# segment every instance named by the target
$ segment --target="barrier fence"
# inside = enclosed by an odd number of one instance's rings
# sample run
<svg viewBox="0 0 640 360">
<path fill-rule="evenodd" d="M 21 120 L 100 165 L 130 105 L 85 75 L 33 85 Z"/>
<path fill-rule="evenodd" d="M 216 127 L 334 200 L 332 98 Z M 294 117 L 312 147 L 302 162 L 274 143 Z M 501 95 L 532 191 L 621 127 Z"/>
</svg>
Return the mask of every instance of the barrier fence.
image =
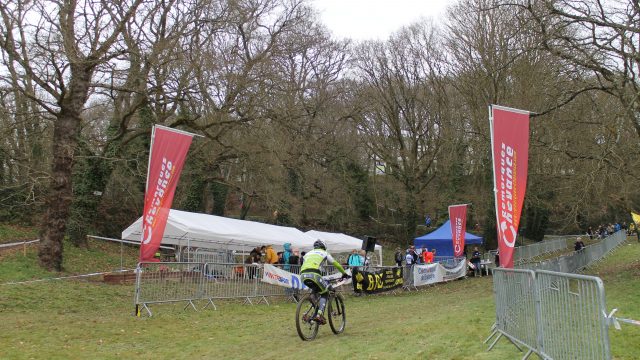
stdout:
<svg viewBox="0 0 640 360">
<path fill-rule="evenodd" d="M 615 317 L 607 315 L 604 286 L 600 277 L 554 272 L 543 270 L 523 270 L 497 268 L 494 274 L 494 289 L 496 305 L 496 321 L 494 325 L 494 331 L 485 342 L 489 341 L 495 334 L 499 334 L 490 345 L 488 350 L 492 349 L 501 337 L 506 337 L 519 348 L 523 346 L 528 350 L 523 359 L 527 358 L 534 352 L 544 359 L 611 359 L 611 354 L 608 333 L 608 327 L 616 321 Z"/>
<path fill-rule="evenodd" d="M 497 334 L 499 334 L 489 347 L 490 351 L 501 337 L 506 337 L 517 347 L 523 346 L 528 350 L 523 359 L 527 358 L 534 352 L 544 359 L 611 359 L 608 332 L 609 325 L 613 325 L 619 328 L 618 321 L 639 325 L 638 321 L 612 317 L 615 310 L 607 316 L 604 287 L 601 279 L 597 277 L 552 271 L 546 269 L 559 269 L 565 271 L 577 271 L 599 260 L 626 240 L 626 234 L 621 231 L 570 255 L 538 263 L 526 264 L 531 269 L 510 269 L 498 268 L 494 269 L 493 283 L 496 307 L 496 321 L 487 342 Z"/>
<path fill-rule="evenodd" d="M 607 359 L 611 358 L 608 332 L 609 322 L 606 310 L 604 285 L 599 277 L 553 272 L 542 270 L 536 270 L 536 281 L 540 303 L 540 321 L 539 325 L 541 340 L 539 347 L 542 356 L 553 359 Z"/>
<path fill-rule="evenodd" d="M 579 251 L 575 251 L 570 254 L 561 256 L 555 258 L 537 262 L 518 265 L 514 267 L 519 268 L 557 271 L 560 272 L 576 272 L 602 259 L 611 251 L 625 242 L 627 238 L 625 231 L 618 231 L 599 242 L 587 246 Z"/>
<path fill-rule="evenodd" d="M 541 242 L 523 246 L 514 247 L 514 264 L 520 264 L 546 256 L 555 252 L 565 250 L 568 248 L 567 241 L 570 238 L 576 236 L 563 236 L 562 238 L 547 240 Z M 484 254 L 486 260 L 494 261 L 493 260 L 497 252 L 496 250 L 491 250 Z"/>
<path fill-rule="evenodd" d="M 539 341 L 536 318 L 538 310 L 536 306 L 535 273 L 530 270 L 513 270 L 505 271 L 499 268 L 494 271 L 493 278 L 496 313 L 495 331 L 506 337 L 520 349 L 520 344 L 529 349 L 525 358 L 534 350 L 538 348 Z M 499 339 L 500 335 L 491 345 L 489 351 L 493 348 Z"/>
<path fill-rule="evenodd" d="M 264 266 L 256 264 L 219 263 L 206 262 L 154 262 L 139 264 L 136 274 L 135 294 L 134 303 L 136 307 L 136 314 L 139 316 L 143 310 L 152 315 L 149 305 L 163 303 L 185 302 L 185 309 L 189 307 L 197 310 L 195 301 L 206 301 L 204 308 L 211 307 L 216 308 L 215 301 L 223 299 L 239 299 L 249 304 L 264 302 L 268 304 L 268 298 L 277 296 L 290 298 L 295 300 L 300 291 L 292 283 L 286 287 L 273 285 L 263 281 L 264 273 Z M 442 264 L 443 269 L 438 281 L 449 281 L 464 276 L 466 269 L 466 261 L 459 259 L 457 263 L 449 261 Z M 414 284 L 413 266 L 403 268 L 407 288 L 418 289 Z M 300 272 L 300 265 L 284 265 L 274 264 L 273 266 L 295 274 Z M 322 275 L 332 275 L 338 272 L 333 266 L 325 266 Z M 370 266 L 363 268 L 367 271 L 373 272 L 394 267 Z M 343 286 L 339 291 L 353 293 L 353 288 L 349 286 Z"/>
</svg>

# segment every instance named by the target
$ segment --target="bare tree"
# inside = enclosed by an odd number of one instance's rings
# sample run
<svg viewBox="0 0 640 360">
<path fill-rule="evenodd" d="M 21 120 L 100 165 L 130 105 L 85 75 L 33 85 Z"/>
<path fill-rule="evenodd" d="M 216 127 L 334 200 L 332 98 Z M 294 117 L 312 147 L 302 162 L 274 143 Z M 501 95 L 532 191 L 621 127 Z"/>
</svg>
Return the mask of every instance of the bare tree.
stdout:
<svg viewBox="0 0 640 360">
<path fill-rule="evenodd" d="M 528 0 L 506 3 L 526 9 L 529 17 L 523 19 L 522 26 L 527 26 L 539 34 L 540 45 L 552 54 L 573 65 L 581 71 L 591 74 L 596 79 L 594 88 L 610 94 L 617 98 L 624 110 L 628 121 L 633 125 L 640 137 L 640 41 L 640 4 L 636 0 L 620 1 L 588 0 L 584 1 L 568 0 L 546 0 L 534 1 Z"/>
<path fill-rule="evenodd" d="M 62 270 L 62 244 L 72 196 L 71 174 L 73 159 L 82 120 L 82 112 L 94 86 L 92 82 L 97 67 L 118 56 L 120 52 L 114 52 L 114 45 L 122 33 L 128 20 L 133 16 L 142 0 L 105 2 L 63 1 L 57 3 L 15 0 L 4 3 L 0 8 L 1 23 L 0 28 L 0 47 L 4 55 L 5 63 L 22 77 L 28 78 L 34 84 L 33 88 L 21 87 L 21 91 L 53 116 L 53 136 L 51 174 L 49 193 L 45 202 L 45 214 L 42 222 L 39 258 L 42 266 L 51 270 Z"/>
<path fill-rule="evenodd" d="M 386 42 L 370 42 L 362 45 L 356 50 L 357 62 L 357 73 L 362 82 L 361 100 L 363 105 L 362 114 L 358 120 L 359 129 L 366 139 L 366 144 L 375 158 L 385 162 L 388 175 L 398 182 L 403 195 L 399 204 L 402 210 L 407 232 L 406 236 L 413 237 L 415 233 L 418 210 L 418 196 L 436 176 L 435 167 L 437 157 L 441 148 L 442 135 L 448 121 L 447 110 L 447 94 L 444 82 L 441 56 L 441 48 L 437 40 L 439 34 L 430 23 L 418 23 L 401 31 L 393 36 Z"/>
</svg>

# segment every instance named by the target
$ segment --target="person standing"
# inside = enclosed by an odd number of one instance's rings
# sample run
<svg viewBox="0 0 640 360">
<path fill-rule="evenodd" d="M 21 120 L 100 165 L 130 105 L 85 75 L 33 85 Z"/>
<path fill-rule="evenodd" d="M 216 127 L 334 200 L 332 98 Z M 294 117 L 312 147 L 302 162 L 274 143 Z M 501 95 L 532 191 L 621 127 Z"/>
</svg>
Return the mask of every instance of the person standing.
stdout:
<svg viewBox="0 0 640 360">
<path fill-rule="evenodd" d="M 403 254 L 400 248 L 401 247 L 397 247 L 394 256 L 397 268 L 402 266 L 403 258 Z"/>
<path fill-rule="evenodd" d="M 300 258 L 299 251 L 297 248 L 292 248 L 292 253 L 290 257 L 289 258 L 290 272 L 297 273 L 295 274 L 299 273 Z"/>
<path fill-rule="evenodd" d="M 418 262 L 419 257 L 415 249 L 415 246 L 410 246 L 409 250 L 412 257 L 412 261 L 411 264 L 417 264 Z"/>
<path fill-rule="evenodd" d="M 274 264 L 278 263 L 278 256 L 276 252 L 273 248 L 271 244 L 266 246 L 265 255 L 265 263 L 270 264 Z"/>
<path fill-rule="evenodd" d="M 482 275 L 481 266 L 481 254 L 477 246 L 474 249 L 470 262 L 474 265 L 474 276 L 480 276 Z"/>
<path fill-rule="evenodd" d="M 423 248 L 422 251 L 422 262 L 426 264 L 432 263 L 433 261 L 433 256 L 431 252 L 426 249 Z"/>
<path fill-rule="evenodd" d="M 411 250 L 412 249 L 407 249 L 405 259 L 405 263 L 407 267 L 411 266 L 414 262 L 414 258 L 412 253 Z"/>
<path fill-rule="evenodd" d="M 364 262 L 362 258 L 358 253 L 359 252 L 355 249 L 354 249 L 348 259 L 348 266 L 351 267 L 359 267 L 364 265 Z"/>
<path fill-rule="evenodd" d="M 292 252 L 291 249 L 291 245 L 290 243 L 286 243 L 282 246 L 284 247 L 284 251 L 282 256 L 283 264 L 284 264 L 283 269 L 286 271 L 290 271 L 290 264 L 289 260 L 291 256 Z"/>
<path fill-rule="evenodd" d="M 432 224 L 432 220 L 429 214 L 427 214 L 425 220 L 425 224 L 427 228 L 430 228 Z"/>
</svg>

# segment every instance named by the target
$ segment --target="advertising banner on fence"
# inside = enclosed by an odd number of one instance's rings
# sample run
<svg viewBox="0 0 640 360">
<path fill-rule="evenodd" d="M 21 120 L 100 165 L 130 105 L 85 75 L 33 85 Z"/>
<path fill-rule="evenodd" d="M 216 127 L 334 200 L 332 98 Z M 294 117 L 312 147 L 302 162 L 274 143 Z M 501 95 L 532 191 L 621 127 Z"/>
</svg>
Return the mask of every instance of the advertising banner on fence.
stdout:
<svg viewBox="0 0 640 360">
<path fill-rule="evenodd" d="M 517 237 L 519 223 L 526 190 L 528 165 L 529 129 L 529 112 L 491 105 L 490 110 L 490 120 L 494 178 L 494 188 L 498 238 L 501 266 L 507 268 L 513 268 L 513 252 Z"/>
<path fill-rule="evenodd" d="M 467 268 L 467 262 L 466 258 L 461 258 L 463 259 L 458 260 L 456 265 L 452 268 L 448 268 L 443 266 L 444 274 L 444 281 L 448 281 L 466 276 Z"/>
<path fill-rule="evenodd" d="M 465 240 L 466 226 L 467 204 L 463 204 L 459 205 L 450 205 L 448 209 L 449 213 L 454 253 L 454 257 L 459 257 L 463 256 L 464 252 Z"/>
<path fill-rule="evenodd" d="M 420 265 L 414 265 L 413 268 L 414 286 L 419 286 L 442 282 L 444 278 L 444 269 L 441 264 L 435 263 L 436 264 Z"/>
<path fill-rule="evenodd" d="M 301 290 L 308 288 L 302 283 L 299 275 L 284 270 L 278 267 L 268 264 L 264 264 L 264 268 L 262 281 L 274 285 Z M 342 273 L 337 273 L 323 277 L 326 279 L 338 279 L 342 277 Z M 351 276 L 351 270 L 346 268 L 346 272 Z M 348 280 L 343 284 L 349 284 L 352 280 Z"/>
<path fill-rule="evenodd" d="M 300 276 L 284 270 L 275 266 L 268 264 L 264 264 L 264 268 L 262 281 L 269 284 L 276 285 L 284 287 L 297 289 L 302 290 L 307 288 L 301 281 Z"/>
<path fill-rule="evenodd" d="M 355 292 L 376 293 L 387 291 L 403 286 L 403 271 L 402 267 L 396 267 L 394 268 L 388 268 L 377 271 L 362 271 L 358 268 L 354 268 L 353 273 L 353 286 Z"/>
<path fill-rule="evenodd" d="M 143 214 L 142 229 L 142 235 L 139 262 L 159 261 L 154 256 L 159 247 L 162 240 L 174 194 L 186 156 L 192 140 L 192 134 L 187 133 L 160 126 L 154 126 L 150 154 Z"/>
</svg>

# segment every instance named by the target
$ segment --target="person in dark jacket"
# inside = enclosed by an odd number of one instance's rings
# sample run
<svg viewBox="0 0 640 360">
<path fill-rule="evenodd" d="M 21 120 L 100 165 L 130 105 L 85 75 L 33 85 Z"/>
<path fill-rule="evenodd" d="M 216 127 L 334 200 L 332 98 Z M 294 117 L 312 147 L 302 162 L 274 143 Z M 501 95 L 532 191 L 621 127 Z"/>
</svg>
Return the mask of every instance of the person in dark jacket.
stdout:
<svg viewBox="0 0 640 360">
<path fill-rule="evenodd" d="M 474 276 L 480 276 L 482 275 L 481 266 L 481 254 L 478 248 L 479 247 L 474 247 L 474 250 L 470 261 L 474 266 Z"/>
<path fill-rule="evenodd" d="M 396 264 L 397 267 L 401 267 L 403 261 L 404 255 L 400 248 L 401 247 L 397 247 L 394 256 Z"/>
</svg>

